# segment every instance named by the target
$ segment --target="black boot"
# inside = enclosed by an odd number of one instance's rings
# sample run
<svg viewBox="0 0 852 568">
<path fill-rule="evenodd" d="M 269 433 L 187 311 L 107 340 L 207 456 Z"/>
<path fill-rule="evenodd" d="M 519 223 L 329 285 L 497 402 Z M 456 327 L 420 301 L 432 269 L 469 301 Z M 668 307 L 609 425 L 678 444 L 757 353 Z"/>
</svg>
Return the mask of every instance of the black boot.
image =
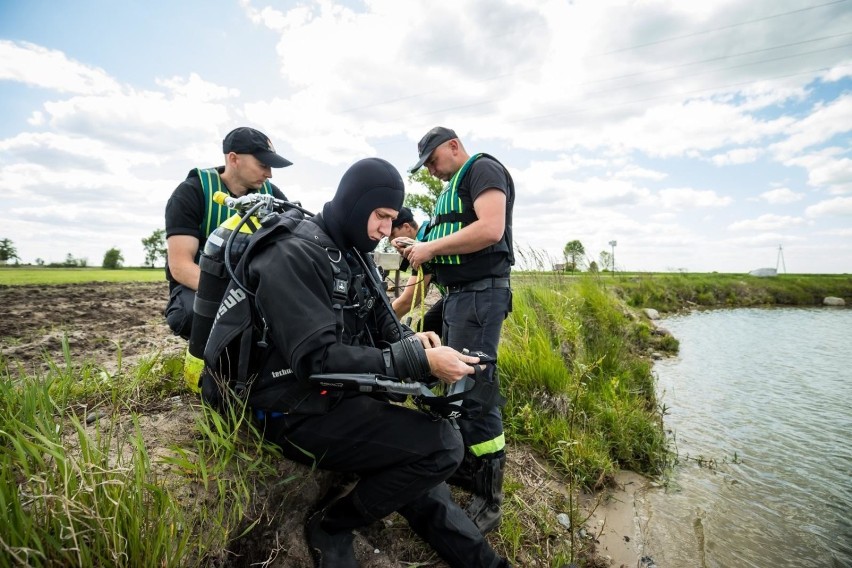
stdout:
<svg viewBox="0 0 852 568">
<path fill-rule="evenodd" d="M 447 484 L 455 486 L 468 491 L 473 491 L 475 471 L 481 467 L 480 460 L 466 450 L 464 454 L 463 460 L 454 473 L 446 481 Z"/>
<path fill-rule="evenodd" d="M 477 468 L 473 475 L 472 484 L 472 499 L 465 512 L 472 519 L 483 535 L 498 527 L 502 517 L 503 487 L 505 460 L 505 453 L 501 455 L 489 458 L 480 458 Z"/>
<path fill-rule="evenodd" d="M 353 546 L 354 535 L 352 530 L 345 529 L 337 532 L 328 532 L 323 528 L 322 523 L 325 511 L 321 510 L 311 515 L 306 524 L 306 537 L 308 546 L 318 568 L 358 568 Z"/>
</svg>

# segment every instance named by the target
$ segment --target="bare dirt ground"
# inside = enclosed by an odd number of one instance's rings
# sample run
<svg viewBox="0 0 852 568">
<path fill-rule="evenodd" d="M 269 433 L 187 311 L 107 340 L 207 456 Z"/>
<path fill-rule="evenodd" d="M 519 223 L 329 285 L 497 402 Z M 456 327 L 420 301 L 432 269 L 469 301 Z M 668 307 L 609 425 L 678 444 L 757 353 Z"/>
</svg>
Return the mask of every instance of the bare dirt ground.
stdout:
<svg viewBox="0 0 852 568">
<path fill-rule="evenodd" d="M 66 335 L 74 361 L 92 360 L 110 370 L 117 366 L 120 352 L 123 365 L 131 365 L 141 357 L 158 352 L 165 354 L 180 353 L 185 347 L 185 342 L 171 334 L 162 315 L 169 288 L 165 282 L 140 283 L 99 283 L 44 286 L 0 286 L 0 353 L 13 363 L 22 365 L 28 373 L 46 368 L 48 359 L 59 363 L 63 361 L 62 340 Z"/>
<path fill-rule="evenodd" d="M 121 367 L 130 368 L 141 358 L 156 354 L 182 356 L 187 343 L 171 334 L 161 314 L 167 297 L 167 283 L 151 283 L 109 283 L 0 287 L 0 355 L 11 369 L 20 369 L 28 374 L 43 372 L 51 361 L 64 365 L 62 339 L 67 336 L 72 362 L 77 365 L 89 360 L 110 373 Z M 229 556 L 211 565 L 247 566 L 258 563 L 277 568 L 312 566 L 301 530 L 308 510 L 331 485 L 340 481 L 331 474 L 317 474 L 298 464 L 282 464 L 281 478 L 293 476 L 294 481 L 268 495 L 256 513 L 263 520 L 257 529 L 235 545 Z M 643 482 L 638 476 L 619 480 L 621 490 L 611 491 L 598 504 L 585 529 L 599 554 L 589 565 L 629 568 L 640 565 L 641 546 L 634 520 L 633 493 Z M 412 537 L 401 517 L 393 516 L 357 534 L 356 548 L 361 565 L 368 568 L 388 568 L 414 565 L 440 567 L 445 566 L 423 543 Z M 169 448 L 190 443 L 193 435 L 191 426 L 198 411 L 198 398 L 188 392 L 145 414 L 139 422 L 152 462 L 169 453 Z M 537 509 L 564 500 L 567 489 L 536 456 L 520 447 L 510 446 L 508 454 L 508 480 L 521 487 L 512 498 L 520 500 L 522 508 Z M 547 562 L 529 553 L 521 553 L 516 564 L 523 566 L 550 566 Z M 569 530 L 553 535 L 544 535 L 544 539 L 570 539 Z M 234 553 L 243 557 L 236 563 Z M 427 305 L 436 299 L 427 296 Z M 554 518 L 562 511 L 552 510 Z"/>
</svg>

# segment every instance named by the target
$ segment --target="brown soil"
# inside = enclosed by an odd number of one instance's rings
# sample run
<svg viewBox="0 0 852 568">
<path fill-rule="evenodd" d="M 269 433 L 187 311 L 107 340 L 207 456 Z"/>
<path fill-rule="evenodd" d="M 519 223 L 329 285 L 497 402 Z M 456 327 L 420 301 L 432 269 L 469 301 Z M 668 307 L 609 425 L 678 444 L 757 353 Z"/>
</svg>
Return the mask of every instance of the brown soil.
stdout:
<svg viewBox="0 0 852 568">
<path fill-rule="evenodd" d="M 41 286 L 0 286 L 0 370 L 4 361 L 11 368 L 37 374 L 46 370 L 51 361 L 64 366 L 63 338 L 67 337 L 73 366 L 91 362 L 111 374 L 120 366 L 130 368 L 141 358 L 153 355 L 181 356 L 187 343 L 171 334 L 161 314 L 168 294 L 166 282 L 159 283 L 100 283 Z M 293 478 L 288 484 L 274 483 L 258 488 L 259 498 L 251 515 L 260 521 L 257 527 L 216 558 L 208 558 L 207 564 L 217 566 L 247 566 L 260 564 L 274 568 L 312 566 L 302 530 L 306 514 L 328 489 L 342 480 L 333 474 L 315 472 L 291 462 L 282 463 L 276 480 Z M 176 493 L 195 500 L 197 488 L 161 461 L 175 447 L 191 445 L 195 435 L 192 426 L 198 414 L 198 397 L 188 392 L 152 406 L 138 421 L 147 450 L 161 477 L 177 482 Z M 358 533 L 355 547 L 362 567 L 383 568 L 417 565 L 445 567 L 435 554 L 409 531 L 403 518 L 394 515 Z M 524 518 L 525 511 L 550 510 L 554 520 L 564 502 L 567 489 L 530 451 L 510 446 L 507 469 L 508 506 L 516 508 Z M 514 550 L 517 566 L 550 566 L 550 561 L 539 556 L 557 540 L 570 539 L 570 533 L 553 523 L 559 531 L 539 534 L 536 529 L 522 535 L 521 550 Z M 594 540 L 609 558 L 585 558 L 586 566 L 635 566 L 635 559 L 614 554 L 601 531 Z M 532 529 L 537 522 L 531 516 L 523 523 Z M 120 421 L 132 432 L 131 421 L 128 416 Z M 605 514 L 604 508 L 599 506 L 595 518 Z M 462 504 L 467 496 L 457 493 Z M 614 540 L 628 537 L 617 533 Z M 437 299 L 429 296 L 427 305 Z"/>
<path fill-rule="evenodd" d="M 98 283 L 45 286 L 0 286 L 0 304 L 2 312 L 0 319 L 0 354 L 13 363 L 22 365 L 27 372 L 36 372 L 47 367 L 48 361 L 63 362 L 62 339 L 67 337 L 72 359 L 77 362 L 85 360 L 93 361 L 109 370 L 115 370 L 120 357 L 123 365 L 131 365 L 141 357 L 159 352 L 167 355 L 180 352 L 185 346 L 185 342 L 171 334 L 162 315 L 169 289 L 164 281 L 151 283 Z"/>
</svg>

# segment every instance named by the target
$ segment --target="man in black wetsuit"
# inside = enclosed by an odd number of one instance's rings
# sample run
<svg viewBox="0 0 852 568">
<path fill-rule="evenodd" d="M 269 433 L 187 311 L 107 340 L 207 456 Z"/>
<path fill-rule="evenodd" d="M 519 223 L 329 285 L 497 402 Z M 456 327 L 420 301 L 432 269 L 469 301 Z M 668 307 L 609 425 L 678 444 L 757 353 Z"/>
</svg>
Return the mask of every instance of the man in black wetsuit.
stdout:
<svg viewBox="0 0 852 568">
<path fill-rule="evenodd" d="M 311 515 L 306 526 L 306 538 L 319 566 L 339 568 L 358 566 L 353 549 L 353 530 L 371 524 L 397 510 L 450 566 L 467 568 L 508 566 L 454 501 L 444 481 L 458 468 L 465 450 L 455 423 L 389 402 L 382 394 L 325 390 L 309 379 L 312 375 L 332 373 L 369 373 L 417 381 L 430 376 L 451 384 L 474 372 L 479 359 L 442 345 L 435 333 L 415 334 L 397 321 L 372 281 L 375 268 L 366 257 L 389 232 L 404 199 L 404 184 L 398 171 L 385 160 L 370 158 L 354 163 L 343 176 L 333 200 L 325 204 L 321 213 L 307 220 L 280 219 L 254 234 L 236 274 L 253 297 L 257 325 L 262 326 L 266 354 L 252 359 L 263 362 L 248 387 L 247 405 L 259 420 L 264 437 L 280 446 L 286 457 L 327 470 L 357 474 L 359 481 L 349 493 Z M 205 351 L 204 399 L 215 403 L 221 388 L 215 377 L 229 374 L 229 363 L 216 346 L 221 336 L 233 337 L 227 327 L 249 302 L 250 294 L 235 293 L 229 307 L 224 302 Z"/>
</svg>

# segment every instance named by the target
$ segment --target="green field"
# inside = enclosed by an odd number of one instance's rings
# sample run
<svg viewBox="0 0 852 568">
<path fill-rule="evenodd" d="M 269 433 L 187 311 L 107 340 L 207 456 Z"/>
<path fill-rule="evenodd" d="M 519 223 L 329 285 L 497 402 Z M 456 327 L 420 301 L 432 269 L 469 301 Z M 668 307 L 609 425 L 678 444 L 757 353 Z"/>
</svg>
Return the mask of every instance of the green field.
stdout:
<svg viewBox="0 0 852 568">
<path fill-rule="evenodd" d="M 47 285 L 98 282 L 148 282 L 165 281 L 164 268 L 127 268 L 117 269 L 83 268 L 3 267 L 0 271 L 0 285 Z"/>
</svg>

